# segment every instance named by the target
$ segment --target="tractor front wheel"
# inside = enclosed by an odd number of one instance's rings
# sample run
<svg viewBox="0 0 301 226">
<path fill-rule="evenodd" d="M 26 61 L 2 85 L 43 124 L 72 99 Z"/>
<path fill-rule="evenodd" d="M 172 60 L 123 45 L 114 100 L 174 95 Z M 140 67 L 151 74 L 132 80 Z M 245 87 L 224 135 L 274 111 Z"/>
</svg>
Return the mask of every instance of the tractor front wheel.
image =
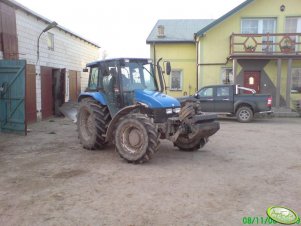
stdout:
<svg viewBox="0 0 301 226">
<path fill-rule="evenodd" d="M 145 116 L 141 114 L 132 114 L 124 117 L 120 119 L 117 125 L 115 132 L 115 142 L 116 150 L 122 158 L 126 160 L 130 163 L 140 164 L 145 162 L 151 159 L 152 155 L 157 151 L 159 142 L 158 137 L 158 133 L 155 126 L 150 119 Z"/>
</svg>

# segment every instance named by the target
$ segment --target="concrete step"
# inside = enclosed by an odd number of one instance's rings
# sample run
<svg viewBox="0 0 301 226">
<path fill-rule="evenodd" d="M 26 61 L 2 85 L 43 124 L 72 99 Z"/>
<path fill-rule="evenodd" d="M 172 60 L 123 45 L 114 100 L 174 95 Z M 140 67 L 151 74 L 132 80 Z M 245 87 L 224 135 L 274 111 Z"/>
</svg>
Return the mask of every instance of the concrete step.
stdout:
<svg viewBox="0 0 301 226">
<path fill-rule="evenodd" d="M 275 117 L 301 117 L 300 113 L 296 112 L 289 108 L 282 107 L 280 108 L 272 108 Z"/>
</svg>

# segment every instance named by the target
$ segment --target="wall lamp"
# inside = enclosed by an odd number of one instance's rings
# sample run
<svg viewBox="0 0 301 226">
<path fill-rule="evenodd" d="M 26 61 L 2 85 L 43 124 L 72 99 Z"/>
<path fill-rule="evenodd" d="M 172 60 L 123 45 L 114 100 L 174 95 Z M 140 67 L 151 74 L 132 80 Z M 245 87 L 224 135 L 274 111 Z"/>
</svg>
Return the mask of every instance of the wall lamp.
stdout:
<svg viewBox="0 0 301 226">
<path fill-rule="evenodd" d="M 51 23 L 46 27 L 45 27 L 39 35 L 37 41 L 37 61 L 36 65 L 38 63 L 39 59 L 39 43 L 41 35 L 51 29 L 55 27 L 57 27 L 58 23 L 54 21 Z"/>
<path fill-rule="evenodd" d="M 285 5 L 281 5 L 280 7 L 280 11 L 283 12 L 285 11 Z"/>
</svg>

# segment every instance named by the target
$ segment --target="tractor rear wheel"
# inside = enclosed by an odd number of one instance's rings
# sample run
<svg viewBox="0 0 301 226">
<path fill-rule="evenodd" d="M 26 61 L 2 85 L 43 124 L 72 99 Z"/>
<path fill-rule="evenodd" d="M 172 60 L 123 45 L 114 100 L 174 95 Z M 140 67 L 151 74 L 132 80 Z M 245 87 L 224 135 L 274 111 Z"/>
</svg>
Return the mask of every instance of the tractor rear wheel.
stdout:
<svg viewBox="0 0 301 226">
<path fill-rule="evenodd" d="M 107 107 L 101 105 L 96 101 L 90 98 L 85 98 L 87 99 L 82 100 L 80 104 L 77 117 L 77 125 L 79 136 L 80 141 L 84 148 L 91 150 L 98 149 L 102 149 L 106 144 L 105 137 L 106 131 L 111 118 Z"/>
<path fill-rule="evenodd" d="M 150 119 L 144 115 L 140 114 L 132 114 L 121 118 L 118 123 L 115 132 L 115 142 L 116 150 L 122 158 L 126 160 L 130 163 L 140 164 L 145 162 L 151 159 L 152 155 L 157 151 L 159 143 L 158 134 L 156 127 Z"/>
<path fill-rule="evenodd" d="M 192 137 L 194 138 L 189 138 L 188 135 L 180 135 L 176 141 L 175 140 L 174 145 L 180 149 L 181 151 L 192 152 L 190 151 L 195 151 L 201 148 L 207 143 L 208 139 L 209 138 L 199 138 L 198 136 Z"/>
</svg>

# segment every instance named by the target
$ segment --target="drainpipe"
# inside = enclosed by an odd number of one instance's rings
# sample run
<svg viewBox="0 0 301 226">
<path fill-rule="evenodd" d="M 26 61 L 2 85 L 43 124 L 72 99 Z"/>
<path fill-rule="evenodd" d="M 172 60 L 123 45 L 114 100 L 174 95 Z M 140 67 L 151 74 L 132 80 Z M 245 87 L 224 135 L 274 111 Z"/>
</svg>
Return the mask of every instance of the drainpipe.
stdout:
<svg viewBox="0 0 301 226">
<path fill-rule="evenodd" d="M 228 56 L 226 59 L 226 62 L 222 63 L 217 62 L 219 63 L 198 63 L 197 65 L 197 69 L 199 69 L 199 66 L 222 66 L 227 65 L 228 61 L 229 63 L 230 58 Z M 198 80 L 197 81 L 198 83 Z"/>
<path fill-rule="evenodd" d="M 198 52 L 199 45 L 199 41 L 197 37 L 197 35 L 195 32 L 194 37 L 196 48 L 196 59 L 197 65 L 196 70 L 197 68 L 196 73 L 196 86 L 198 91 L 199 89 L 199 67 L 202 66 L 217 66 L 221 65 L 219 66 L 227 65 L 230 59 L 229 57 L 226 58 L 226 62 L 222 63 L 199 63 L 199 50 Z"/>
<path fill-rule="evenodd" d="M 153 61 L 155 65 L 156 63 L 156 49 L 155 42 L 153 42 Z M 156 69 L 154 72 L 156 76 Z"/>
<path fill-rule="evenodd" d="M 215 66 L 222 65 L 220 66 L 224 65 L 228 64 L 228 63 L 230 59 L 228 56 L 226 59 L 226 62 L 224 63 L 202 63 L 197 65 L 200 66 Z"/>
</svg>

